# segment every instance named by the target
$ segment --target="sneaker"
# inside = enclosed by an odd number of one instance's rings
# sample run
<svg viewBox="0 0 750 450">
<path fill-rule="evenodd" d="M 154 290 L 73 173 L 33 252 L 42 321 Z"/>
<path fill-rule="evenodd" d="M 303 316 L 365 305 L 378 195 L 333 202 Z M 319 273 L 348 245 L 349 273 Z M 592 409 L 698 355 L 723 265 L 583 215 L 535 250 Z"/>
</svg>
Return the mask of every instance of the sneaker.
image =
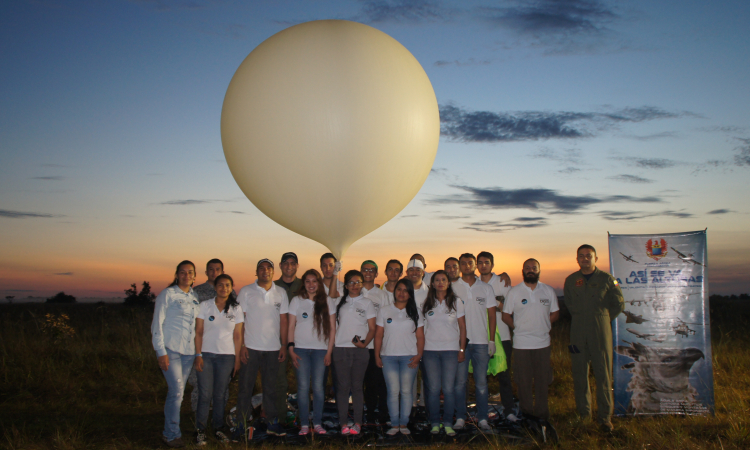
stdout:
<svg viewBox="0 0 750 450">
<path fill-rule="evenodd" d="M 445 432 L 447 436 L 454 436 L 457 434 L 455 430 L 453 428 L 449 427 L 445 427 Z"/>
<path fill-rule="evenodd" d="M 351 430 L 350 429 L 348 426 L 342 426 L 341 429 L 341 434 L 344 435 L 349 435 Z"/>
<path fill-rule="evenodd" d="M 326 429 L 324 428 L 320 425 L 315 425 L 313 430 L 315 434 L 324 435 L 327 433 Z"/>
<path fill-rule="evenodd" d="M 266 432 L 270 435 L 279 436 L 285 436 L 286 434 L 285 430 L 283 428 L 278 422 L 279 421 L 274 421 L 273 423 L 269 425 Z"/>
<path fill-rule="evenodd" d="M 518 420 L 517 416 L 512 413 L 506 416 L 506 420 L 512 423 L 514 423 L 518 421 Z"/>
<path fill-rule="evenodd" d="M 185 447 L 185 444 L 181 437 L 171 440 L 167 440 L 167 438 L 163 436 L 162 435 L 162 439 L 165 444 L 166 445 L 171 448 L 180 448 Z"/>
<path fill-rule="evenodd" d="M 492 432 L 492 429 L 487 420 L 481 420 L 478 425 L 481 431 L 484 432 Z"/>
<path fill-rule="evenodd" d="M 198 446 L 204 446 L 207 444 L 205 432 L 204 430 L 197 430 L 196 432 L 195 441 L 195 445 Z"/>
<path fill-rule="evenodd" d="M 390 436 L 394 436 L 400 432 L 398 431 L 400 431 L 398 427 L 392 427 L 385 433 Z"/>
<path fill-rule="evenodd" d="M 230 441 L 229 436 L 228 438 L 226 430 L 216 430 L 214 434 L 215 438 L 220 442 L 225 443 L 229 443 Z"/>
<path fill-rule="evenodd" d="M 434 425 L 431 429 L 430 433 L 434 435 L 439 434 L 440 430 L 440 426 L 438 425 Z"/>
<path fill-rule="evenodd" d="M 309 426 L 302 426 L 299 432 L 299 435 L 302 436 L 309 434 L 310 430 Z"/>
<path fill-rule="evenodd" d="M 405 426 L 401 426 L 400 429 L 400 433 L 404 435 L 410 435 L 411 433 L 411 431 Z"/>
<path fill-rule="evenodd" d="M 352 435 L 356 435 L 360 434 L 361 430 L 361 426 L 358 424 L 354 424 L 350 429 L 349 434 Z"/>
<path fill-rule="evenodd" d="M 463 419 L 457 419 L 455 423 L 452 428 L 456 430 L 460 430 L 464 428 L 465 424 L 465 420 Z"/>
</svg>

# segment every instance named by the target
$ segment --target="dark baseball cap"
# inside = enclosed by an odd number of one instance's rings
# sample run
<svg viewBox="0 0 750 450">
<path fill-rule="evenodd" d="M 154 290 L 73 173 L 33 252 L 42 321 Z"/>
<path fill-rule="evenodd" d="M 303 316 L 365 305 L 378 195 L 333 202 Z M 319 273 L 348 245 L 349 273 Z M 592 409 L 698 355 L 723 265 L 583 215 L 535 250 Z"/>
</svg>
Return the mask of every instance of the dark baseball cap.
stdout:
<svg viewBox="0 0 750 450">
<path fill-rule="evenodd" d="M 283 254 L 281 258 L 281 262 L 282 264 L 288 259 L 293 258 L 296 263 L 299 263 L 297 255 L 293 252 L 287 252 Z"/>
</svg>

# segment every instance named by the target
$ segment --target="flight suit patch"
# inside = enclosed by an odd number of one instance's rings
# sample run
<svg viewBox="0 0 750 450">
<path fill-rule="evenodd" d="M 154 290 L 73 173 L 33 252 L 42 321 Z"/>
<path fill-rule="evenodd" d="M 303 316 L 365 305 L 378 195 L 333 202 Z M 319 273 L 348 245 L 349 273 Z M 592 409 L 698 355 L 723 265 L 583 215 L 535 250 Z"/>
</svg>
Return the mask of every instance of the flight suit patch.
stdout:
<svg viewBox="0 0 750 450">
<path fill-rule="evenodd" d="M 579 287 L 584 285 L 584 279 L 578 279 L 576 282 L 575 286 L 578 287 Z"/>
</svg>

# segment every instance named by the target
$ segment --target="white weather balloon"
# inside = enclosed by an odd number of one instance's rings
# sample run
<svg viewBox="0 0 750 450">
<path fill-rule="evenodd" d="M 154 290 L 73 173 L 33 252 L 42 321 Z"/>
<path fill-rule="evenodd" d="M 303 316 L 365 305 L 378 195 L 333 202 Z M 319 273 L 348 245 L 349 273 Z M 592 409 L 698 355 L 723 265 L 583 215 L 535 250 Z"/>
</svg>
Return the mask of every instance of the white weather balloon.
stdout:
<svg viewBox="0 0 750 450">
<path fill-rule="evenodd" d="M 438 106 L 432 86 L 422 67 L 410 52 L 390 36 L 367 25 L 341 20 L 322 20 L 295 25 L 268 38 L 250 53 L 233 76 L 224 100 L 221 118 L 221 136 L 226 160 L 237 183 L 249 200 L 270 218 L 288 229 L 319 242 L 341 258 L 352 243 L 381 226 L 401 211 L 417 193 L 428 176 L 436 154 L 440 130 Z"/>
</svg>

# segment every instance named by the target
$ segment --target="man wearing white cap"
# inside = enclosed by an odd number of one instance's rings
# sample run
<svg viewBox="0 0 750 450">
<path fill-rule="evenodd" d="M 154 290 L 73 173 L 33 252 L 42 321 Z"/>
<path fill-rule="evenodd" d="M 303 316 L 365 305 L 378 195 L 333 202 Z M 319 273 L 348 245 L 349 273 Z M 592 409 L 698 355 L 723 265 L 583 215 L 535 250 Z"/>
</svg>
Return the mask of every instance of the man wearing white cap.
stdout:
<svg viewBox="0 0 750 450">
<path fill-rule="evenodd" d="M 433 273 L 432 272 L 428 272 L 426 271 L 427 265 L 424 256 L 418 253 L 416 253 L 410 257 L 410 261 L 416 259 L 421 261 L 423 265 L 424 276 L 423 277 L 423 282 L 427 285 L 428 289 L 429 287 Z"/>
<path fill-rule="evenodd" d="M 241 289 L 238 297 L 238 301 L 243 311 L 245 320 L 243 325 L 244 345 L 241 351 L 241 365 L 239 379 L 238 412 L 243 419 L 250 417 L 253 408 L 251 400 L 257 375 L 260 370 L 263 395 L 263 407 L 269 424 L 267 433 L 282 436 L 286 434 L 279 423 L 280 415 L 285 411 L 278 411 L 278 396 L 284 394 L 277 391 L 276 378 L 279 374 L 279 366 L 286 358 L 286 351 L 288 338 L 287 329 L 288 300 L 286 291 L 273 282 L 274 264 L 268 259 L 263 259 L 258 262 L 256 269 L 257 281 Z"/>
</svg>

